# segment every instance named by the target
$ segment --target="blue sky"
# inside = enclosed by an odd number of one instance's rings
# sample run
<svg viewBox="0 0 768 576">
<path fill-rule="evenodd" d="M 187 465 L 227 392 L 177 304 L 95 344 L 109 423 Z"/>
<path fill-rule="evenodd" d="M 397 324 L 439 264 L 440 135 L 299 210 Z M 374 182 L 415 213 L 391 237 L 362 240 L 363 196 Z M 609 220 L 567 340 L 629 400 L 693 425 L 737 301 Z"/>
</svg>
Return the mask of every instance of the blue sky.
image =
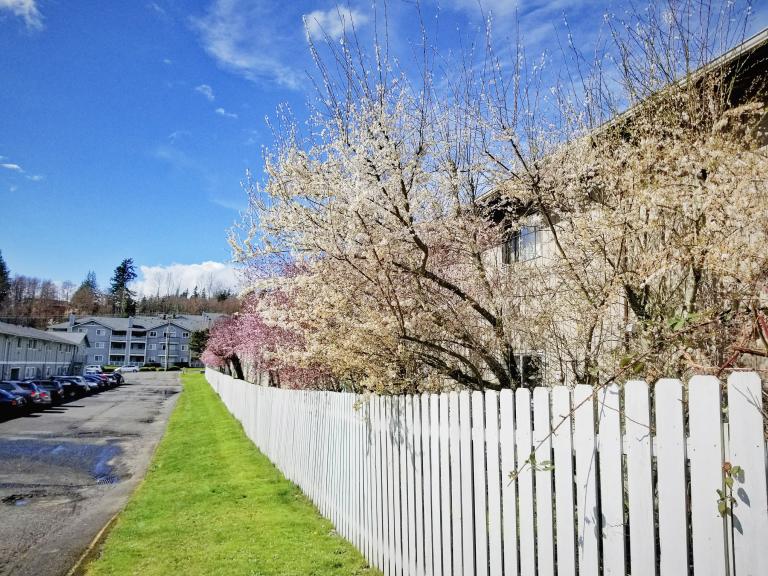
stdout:
<svg viewBox="0 0 768 576">
<path fill-rule="evenodd" d="M 339 16 L 334 1 L 217 0 L 194 1 L 166 0 L 117 2 L 42 0 L 0 0 L 0 250 L 13 273 L 78 282 L 92 269 L 103 286 L 120 260 L 129 256 L 145 270 L 147 282 L 155 281 L 175 263 L 174 271 L 194 282 L 195 273 L 221 275 L 221 282 L 230 283 L 232 275 L 218 264 L 231 258 L 225 235 L 246 203 L 240 185 L 247 169 L 260 176 L 262 148 L 272 142 L 264 120 L 285 102 L 301 117 L 312 88 L 306 73 L 312 69 L 301 17 L 308 15 L 313 32 L 321 25 L 332 37 L 340 33 Z M 596 0 L 488 0 L 482 3 L 495 14 L 496 28 L 503 35 L 515 29 L 516 13 L 531 51 L 543 51 L 561 29 L 566 15 L 574 32 L 587 41 L 599 33 L 603 10 L 621 10 L 621 3 Z M 477 0 L 423 0 L 422 15 L 444 50 L 476 38 L 483 19 Z M 409 58 L 419 37 L 414 2 L 388 1 L 390 42 L 402 59 Z M 352 16 L 365 41 L 375 25 L 371 1 L 343 3 L 342 13 Z M 758 16 L 752 28 L 759 28 L 768 18 Z"/>
</svg>

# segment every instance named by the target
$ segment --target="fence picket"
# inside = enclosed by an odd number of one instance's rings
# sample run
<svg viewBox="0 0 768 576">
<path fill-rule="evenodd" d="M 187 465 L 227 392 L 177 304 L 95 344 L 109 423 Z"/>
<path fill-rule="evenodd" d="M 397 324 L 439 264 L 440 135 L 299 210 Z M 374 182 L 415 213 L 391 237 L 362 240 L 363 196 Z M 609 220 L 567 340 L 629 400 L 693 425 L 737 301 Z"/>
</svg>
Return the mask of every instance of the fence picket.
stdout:
<svg viewBox="0 0 768 576">
<path fill-rule="evenodd" d="M 556 387 L 552 392 L 552 424 L 553 434 L 552 439 L 553 449 L 555 485 L 555 507 L 557 540 L 556 547 L 558 576 L 576 576 L 576 555 L 574 526 L 575 522 L 574 512 L 575 508 L 573 484 L 573 454 L 571 405 L 570 390 L 565 387 Z"/>
<path fill-rule="evenodd" d="M 617 385 L 610 385 L 600 389 L 598 393 L 598 408 L 599 438 L 598 442 L 599 456 L 600 495 L 602 523 L 603 561 L 604 576 L 625 575 L 624 521 L 623 514 L 622 445 L 619 406 L 619 389 Z"/>
<path fill-rule="evenodd" d="M 478 390 L 471 394 L 471 410 L 473 474 L 474 510 L 474 532 L 475 574 L 479 576 L 488 576 L 488 570 L 487 508 L 486 475 L 485 419 L 484 394 Z"/>
<path fill-rule="evenodd" d="M 452 572 L 458 576 L 462 576 L 464 572 L 462 560 L 462 535 L 463 515 L 461 483 L 461 461 L 459 415 L 459 396 L 457 392 L 451 392 L 449 396 L 449 413 L 450 445 L 450 470 L 451 492 L 450 510 L 446 516 L 452 520 L 451 540 L 452 562 Z"/>
<path fill-rule="evenodd" d="M 723 575 L 727 573 L 725 557 L 725 523 L 718 510 L 718 492 L 723 490 L 722 470 L 723 458 L 723 441 L 722 437 L 720 383 L 715 377 L 705 376 L 697 376 L 691 379 L 689 386 L 690 470 L 691 494 L 691 527 L 693 562 L 695 575 Z"/>
<path fill-rule="evenodd" d="M 396 511 L 395 506 L 394 486 L 395 472 L 395 456 L 393 452 L 393 398 L 389 396 L 383 397 L 384 403 L 385 421 L 384 419 L 385 431 L 384 439 L 385 441 L 386 459 L 387 505 L 384 509 L 385 513 L 385 519 L 387 530 L 386 561 L 386 574 L 389 576 L 395 575 L 395 558 L 397 550 L 395 543 L 395 515 Z"/>
<path fill-rule="evenodd" d="M 486 391 L 485 396 L 486 448 L 487 466 L 488 502 L 488 536 L 489 558 L 489 571 L 491 576 L 500 576 L 502 572 L 502 516 L 500 459 L 499 444 L 499 405 L 498 394 L 494 391 Z"/>
<path fill-rule="evenodd" d="M 519 543 L 520 571 L 522 575 L 534 575 L 536 571 L 536 555 L 535 544 L 533 462 L 531 408 L 531 395 L 528 389 L 517 389 L 515 394 L 516 406 L 516 436 L 518 458 L 517 463 L 517 473 L 519 533 Z"/>
<path fill-rule="evenodd" d="M 533 442 L 535 449 L 536 464 L 535 477 L 536 506 L 537 572 L 539 576 L 554 576 L 555 565 L 554 550 L 552 479 L 551 425 L 549 389 L 542 387 L 536 387 L 533 393 L 534 421 Z"/>
<path fill-rule="evenodd" d="M 683 402 L 682 385 L 679 380 L 663 379 L 655 385 L 655 412 L 657 464 L 659 547 L 660 576 L 672 576 L 688 572 L 687 537 L 686 486 L 685 471 L 686 461 L 685 438 L 683 419 Z"/>
<path fill-rule="evenodd" d="M 422 450 L 422 418 L 421 409 L 423 397 L 418 395 L 413 397 L 413 452 L 414 470 L 415 502 L 416 516 L 415 520 L 416 536 L 416 576 L 424 576 L 425 572 L 424 535 L 424 501 L 423 466 L 424 456 Z"/>
<path fill-rule="evenodd" d="M 433 469 L 435 461 L 432 451 L 432 443 L 431 432 L 433 416 L 431 406 L 432 394 L 421 394 L 421 420 L 422 470 L 422 477 L 424 518 L 423 522 L 424 532 L 424 576 L 432 576 L 435 572 L 433 565 L 434 550 L 433 533 L 433 501 L 434 491 L 438 490 L 437 496 L 439 502 L 439 483 L 434 483 Z"/>
<path fill-rule="evenodd" d="M 506 389 L 500 391 L 499 399 L 500 413 L 500 444 L 502 491 L 502 509 L 503 563 L 505 576 L 518 576 L 518 548 L 516 480 L 512 476 L 516 470 L 515 447 L 516 446 L 514 408 L 514 397 L 511 390 Z"/>
<path fill-rule="evenodd" d="M 441 429 L 439 395 L 429 394 L 430 428 L 429 432 L 431 465 L 430 470 L 432 486 L 431 494 L 432 530 L 432 576 L 442 576 L 442 549 L 441 498 L 444 492 L 442 487 L 441 470 L 440 440 Z M 447 435 L 442 432 L 442 438 L 447 439 Z"/>
<path fill-rule="evenodd" d="M 460 478 L 461 488 L 462 528 L 462 539 L 463 547 L 462 558 L 463 574 L 472 573 L 475 564 L 474 543 L 474 524 L 473 505 L 474 496 L 472 488 L 472 477 L 473 473 L 472 458 L 471 398 L 469 391 L 461 391 L 459 395 L 460 454 L 461 466 L 461 474 Z"/>
<path fill-rule="evenodd" d="M 406 558 L 408 558 L 407 566 L 408 574 L 412 576 L 416 575 L 416 522 L 415 499 L 415 475 L 414 462 L 415 436 L 413 432 L 413 397 L 409 395 L 404 398 L 405 419 L 404 438 L 404 453 L 403 459 L 406 473 L 404 486 L 407 491 L 406 500 L 407 522 L 407 539 L 408 545 Z"/>
<path fill-rule="evenodd" d="M 596 470 L 595 417 L 592 386 L 578 385 L 573 389 L 574 417 L 574 444 L 576 459 L 577 537 L 578 547 L 578 568 L 580 574 L 591 575 L 599 573 L 598 541 L 600 537 L 600 527 L 598 513 Z"/>
<path fill-rule="evenodd" d="M 764 436 L 761 429 L 763 424 L 763 394 L 761 382 L 757 374 L 733 373 L 728 379 L 728 400 L 730 464 L 741 468 L 741 473 L 734 475 L 733 496 L 736 502 L 732 509 L 734 554 L 736 574 L 768 574 L 768 506 L 766 490 L 766 457 Z"/>
<path fill-rule="evenodd" d="M 636 576 L 651 576 L 655 574 L 656 560 L 652 474 L 651 424 L 648 385 L 643 381 L 630 381 L 625 384 L 624 392 L 625 422 L 625 437 L 627 441 L 627 488 L 629 515 L 631 575 Z"/>
<path fill-rule="evenodd" d="M 451 506 L 452 488 L 450 480 L 451 470 L 450 462 L 452 444 L 451 440 L 451 424 L 449 418 L 449 398 L 447 394 L 439 395 L 439 413 L 440 447 L 439 453 L 440 461 L 441 502 L 440 507 L 441 523 L 442 529 L 440 554 L 442 561 L 442 571 L 445 576 L 453 575 L 452 552 L 453 548 L 452 529 L 452 510 Z"/>
</svg>

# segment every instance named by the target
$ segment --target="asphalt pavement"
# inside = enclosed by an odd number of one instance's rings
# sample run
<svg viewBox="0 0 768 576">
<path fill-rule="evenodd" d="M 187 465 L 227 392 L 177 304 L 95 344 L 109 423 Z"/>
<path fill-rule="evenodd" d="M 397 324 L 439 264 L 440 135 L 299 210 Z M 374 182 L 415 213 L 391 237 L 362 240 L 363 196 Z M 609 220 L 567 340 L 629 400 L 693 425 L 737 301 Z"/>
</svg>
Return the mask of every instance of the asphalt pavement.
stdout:
<svg viewBox="0 0 768 576">
<path fill-rule="evenodd" d="M 125 504 L 145 473 L 157 443 L 162 436 L 170 413 L 181 389 L 178 372 L 158 373 L 126 373 L 126 383 L 120 387 L 69 402 L 59 407 L 0 422 L 0 576 L 59 576 L 67 573 L 100 530 Z"/>
</svg>

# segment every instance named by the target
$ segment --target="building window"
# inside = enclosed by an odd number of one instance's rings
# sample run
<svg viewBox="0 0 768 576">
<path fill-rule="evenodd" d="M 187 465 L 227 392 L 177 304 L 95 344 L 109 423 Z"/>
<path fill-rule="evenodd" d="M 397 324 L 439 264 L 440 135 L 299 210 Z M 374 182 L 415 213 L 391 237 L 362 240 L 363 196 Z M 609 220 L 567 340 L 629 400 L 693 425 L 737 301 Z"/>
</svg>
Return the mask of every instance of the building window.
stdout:
<svg viewBox="0 0 768 576">
<path fill-rule="evenodd" d="M 502 260 L 503 264 L 510 264 L 513 262 L 521 262 L 531 260 L 541 256 L 541 250 L 542 230 L 534 226 L 523 226 L 518 230 L 513 232 L 502 246 Z"/>
<path fill-rule="evenodd" d="M 157 348 L 157 344 L 153 343 L 149 343 L 151 344 L 148 344 L 148 349 L 151 350 L 156 350 Z"/>
<path fill-rule="evenodd" d="M 36 349 L 37 345 L 37 344 L 36 340 L 29 340 L 28 343 L 28 348 L 31 349 Z"/>
<path fill-rule="evenodd" d="M 157 337 L 157 331 L 150 331 L 149 333 L 149 337 Z"/>
<path fill-rule="evenodd" d="M 189 332 L 182 332 L 181 336 L 185 339 L 189 338 Z"/>
<path fill-rule="evenodd" d="M 17 340 L 17 348 L 22 348 L 22 340 L 23 339 L 19 338 Z"/>
<path fill-rule="evenodd" d="M 536 352 L 526 352 L 528 353 L 514 354 L 514 365 L 510 364 L 510 372 L 517 381 L 519 386 L 529 388 L 531 388 L 542 385 L 543 379 L 544 358 L 543 354 Z"/>
<path fill-rule="evenodd" d="M 25 378 L 34 378 L 36 375 L 36 368 L 34 367 L 25 367 Z"/>
<path fill-rule="evenodd" d="M 187 351 L 188 349 L 188 345 L 181 345 L 181 351 Z"/>
<path fill-rule="evenodd" d="M 103 355 L 94 355 L 94 362 L 98 363 L 103 361 L 104 357 Z"/>
<path fill-rule="evenodd" d="M 100 349 L 104 349 L 105 347 L 105 343 L 103 342 L 98 342 L 95 344 L 95 348 Z"/>
</svg>

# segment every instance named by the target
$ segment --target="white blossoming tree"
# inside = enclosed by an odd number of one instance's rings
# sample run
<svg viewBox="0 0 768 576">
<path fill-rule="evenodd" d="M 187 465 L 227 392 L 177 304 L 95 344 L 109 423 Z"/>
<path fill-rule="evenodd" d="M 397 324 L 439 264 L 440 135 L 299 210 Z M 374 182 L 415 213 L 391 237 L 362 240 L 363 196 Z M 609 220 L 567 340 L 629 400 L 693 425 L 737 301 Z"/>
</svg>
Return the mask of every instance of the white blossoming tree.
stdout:
<svg viewBox="0 0 768 576">
<path fill-rule="evenodd" d="M 599 384 L 630 373 L 651 377 L 727 368 L 737 347 L 750 349 L 757 336 L 768 263 L 765 247 L 768 219 L 761 85 L 739 85 L 744 57 L 732 58 L 697 73 L 720 46 L 737 38 L 732 25 L 713 26 L 705 36 L 690 16 L 705 14 L 706 6 L 682 2 L 657 12 L 654 7 L 625 26 L 611 19 L 613 65 L 603 58 L 586 74 L 580 54 L 573 52 L 571 62 L 580 79 L 544 90 L 546 75 L 528 70 L 519 48 L 506 62 L 488 46 L 479 62 L 469 57 L 436 81 L 431 53 L 425 49 L 418 83 L 396 70 L 377 44 L 369 61 L 354 36 L 318 62 L 321 107 L 314 109 L 304 133 L 288 116 L 282 119 L 263 185 L 249 184 L 250 207 L 243 225 L 230 238 L 238 256 L 261 282 L 263 317 L 301 334 L 305 346 L 292 352 L 291 363 L 327 366 L 337 380 L 372 389 L 411 390 L 457 385 L 475 388 L 503 388 L 561 380 Z M 546 360 L 544 369 L 528 379 L 520 359 L 534 351 Z M 293 262 L 302 273 L 285 276 L 267 274 L 276 258 Z M 718 22 L 729 22 L 730 7 L 722 8 Z"/>
</svg>

